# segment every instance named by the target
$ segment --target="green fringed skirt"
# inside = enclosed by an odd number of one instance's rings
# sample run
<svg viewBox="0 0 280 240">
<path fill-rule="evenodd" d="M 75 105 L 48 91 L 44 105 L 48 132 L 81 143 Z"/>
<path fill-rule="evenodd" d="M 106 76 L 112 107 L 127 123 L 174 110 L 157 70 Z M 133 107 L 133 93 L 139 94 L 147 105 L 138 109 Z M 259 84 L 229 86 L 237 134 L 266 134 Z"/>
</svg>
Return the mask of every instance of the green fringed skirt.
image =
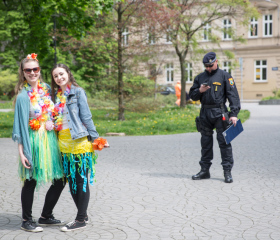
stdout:
<svg viewBox="0 0 280 240">
<path fill-rule="evenodd" d="M 37 187 L 45 183 L 51 182 L 55 179 L 59 179 L 64 177 L 63 168 L 60 150 L 59 151 L 58 143 L 56 135 L 54 131 L 47 131 L 43 124 L 37 132 L 29 128 L 29 138 L 31 146 L 32 158 L 33 163 L 33 167 L 31 171 L 23 166 L 19 158 L 19 177 L 23 183 L 26 179 L 33 179 L 37 181 Z"/>
</svg>

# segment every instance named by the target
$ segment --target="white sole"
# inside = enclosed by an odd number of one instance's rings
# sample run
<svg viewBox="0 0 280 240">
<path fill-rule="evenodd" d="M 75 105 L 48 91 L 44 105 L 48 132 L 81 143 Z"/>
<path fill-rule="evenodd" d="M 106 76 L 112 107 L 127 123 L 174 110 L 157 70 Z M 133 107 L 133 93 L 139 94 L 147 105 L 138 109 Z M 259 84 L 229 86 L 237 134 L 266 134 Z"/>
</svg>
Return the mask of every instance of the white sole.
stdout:
<svg viewBox="0 0 280 240">
<path fill-rule="evenodd" d="M 82 227 L 73 229 L 61 229 L 63 228 L 59 229 L 63 232 L 68 232 L 77 230 L 82 229 L 87 227 L 85 226 Z"/>
<path fill-rule="evenodd" d="M 22 227 L 20 228 L 23 230 L 29 232 L 35 232 L 33 233 L 39 232 L 43 232 L 43 229 L 38 231 L 39 230 L 28 230 Z"/>
</svg>

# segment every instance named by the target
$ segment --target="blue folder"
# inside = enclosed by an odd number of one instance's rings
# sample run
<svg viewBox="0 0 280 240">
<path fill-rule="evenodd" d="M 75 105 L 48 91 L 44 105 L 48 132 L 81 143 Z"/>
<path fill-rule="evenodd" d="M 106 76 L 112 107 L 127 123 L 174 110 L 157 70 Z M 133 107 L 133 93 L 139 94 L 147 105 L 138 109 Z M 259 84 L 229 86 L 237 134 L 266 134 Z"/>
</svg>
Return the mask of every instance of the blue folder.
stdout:
<svg viewBox="0 0 280 240">
<path fill-rule="evenodd" d="M 228 144 L 243 131 L 243 127 L 241 122 L 240 119 L 239 119 L 236 124 L 236 126 L 233 125 L 233 124 L 227 129 L 223 132 L 223 135 L 225 139 L 226 143 L 227 144 Z"/>
</svg>

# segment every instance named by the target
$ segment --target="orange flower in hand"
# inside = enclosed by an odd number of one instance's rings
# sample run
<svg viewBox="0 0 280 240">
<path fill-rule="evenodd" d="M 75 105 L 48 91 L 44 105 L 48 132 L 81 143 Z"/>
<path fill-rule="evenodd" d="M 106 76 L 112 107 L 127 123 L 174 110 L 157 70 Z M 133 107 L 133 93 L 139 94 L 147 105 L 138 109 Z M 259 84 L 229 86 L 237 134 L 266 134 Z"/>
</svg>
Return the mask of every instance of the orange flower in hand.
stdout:
<svg viewBox="0 0 280 240">
<path fill-rule="evenodd" d="M 101 151 L 104 147 L 107 142 L 107 140 L 102 138 L 99 138 L 95 139 L 93 143 L 92 142 L 93 148 L 94 150 L 98 150 Z"/>
</svg>

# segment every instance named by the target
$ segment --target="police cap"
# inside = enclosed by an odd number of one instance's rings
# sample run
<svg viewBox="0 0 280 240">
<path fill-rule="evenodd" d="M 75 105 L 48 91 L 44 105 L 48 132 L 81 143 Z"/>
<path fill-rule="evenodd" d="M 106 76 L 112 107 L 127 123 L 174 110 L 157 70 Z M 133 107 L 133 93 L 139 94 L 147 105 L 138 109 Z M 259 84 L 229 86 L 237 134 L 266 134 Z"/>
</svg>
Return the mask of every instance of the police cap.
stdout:
<svg viewBox="0 0 280 240">
<path fill-rule="evenodd" d="M 216 60 L 216 53 L 214 52 L 210 52 L 206 54 L 203 59 L 203 64 L 209 65 L 215 62 Z"/>
</svg>

